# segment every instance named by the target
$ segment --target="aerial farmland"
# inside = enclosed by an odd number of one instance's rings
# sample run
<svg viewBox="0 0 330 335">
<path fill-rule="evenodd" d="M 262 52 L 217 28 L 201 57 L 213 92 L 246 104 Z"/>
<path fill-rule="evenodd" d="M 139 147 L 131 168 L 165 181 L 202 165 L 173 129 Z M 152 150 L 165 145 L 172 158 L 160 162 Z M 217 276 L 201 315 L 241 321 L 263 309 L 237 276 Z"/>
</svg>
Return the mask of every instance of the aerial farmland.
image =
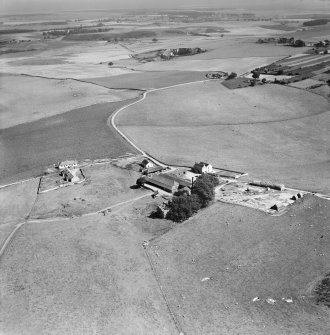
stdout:
<svg viewBox="0 0 330 335">
<path fill-rule="evenodd" d="M 72 334 L 135 334 L 139 335 L 260 334 L 330 334 L 330 115 L 330 8 L 327 2 L 319 1 L 313 6 L 303 1 L 277 8 L 267 0 L 258 8 L 256 0 L 242 2 L 224 0 L 213 9 L 200 0 L 201 7 L 181 8 L 150 7 L 145 0 L 138 0 L 145 9 L 119 9 L 119 2 L 106 3 L 96 0 L 94 10 L 75 8 L 75 0 L 67 0 L 66 10 L 31 1 L 41 7 L 34 14 L 28 7 L 16 8 L 13 1 L 0 16 L 0 288 L 1 295 L 0 333 L 5 335 Z"/>
</svg>

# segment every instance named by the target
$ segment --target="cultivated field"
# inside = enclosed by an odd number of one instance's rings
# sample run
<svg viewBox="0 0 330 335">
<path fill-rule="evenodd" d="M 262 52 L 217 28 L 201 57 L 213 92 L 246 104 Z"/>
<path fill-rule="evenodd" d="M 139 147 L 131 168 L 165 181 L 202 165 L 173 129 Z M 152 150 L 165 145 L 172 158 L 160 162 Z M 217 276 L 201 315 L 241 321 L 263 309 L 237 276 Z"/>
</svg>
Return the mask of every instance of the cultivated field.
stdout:
<svg viewBox="0 0 330 335">
<path fill-rule="evenodd" d="M 140 175 L 139 173 L 115 167 L 110 164 L 102 165 L 83 168 L 86 181 L 81 184 L 74 185 L 45 193 L 39 195 L 36 203 L 31 213 L 31 218 L 44 218 L 64 216 L 66 217 L 79 216 L 86 213 L 93 212 L 139 197 L 149 193 L 148 191 L 139 189 L 130 189 L 136 182 Z"/>
<path fill-rule="evenodd" d="M 205 159 L 215 166 L 248 172 L 252 177 L 270 179 L 303 189 L 330 192 L 330 184 L 327 177 L 329 154 L 328 150 L 329 144 L 328 131 L 329 117 L 327 100 L 321 97 L 302 90 L 275 85 L 269 85 L 233 90 L 226 89 L 218 82 L 192 84 L 151 93 L 145 100 L 123 111 L 116 120 L 119 127 L 145 151 L 167 163 L 191 165 L 196 160 Z"/>
<path fill-rule="evenodd" d="M 211 59 L 206 61 L 201 59 L 177 59 L 166 62 L 152 62 L 140 65 L 135 65 L 134 68 L 140 71 L 213 71 L 236 72 L 242 74 L 255 68 L 259 66 L 269 64 L 274 62 L 280 59 L 281 57 L 244 57 L 242 58 L 218 59 Z"/>
<path fill-rule="evenodd" d="M 134 100 L 127 100 L 120 102 L 99 104 L 79 109 L 51 117 L 5 129 L 1 133 L 1 141 L 0 156 L 3 157 L 0 162 L 0 168 L 1 182 L 3 185 L 6 181 L 23 179 L 38 175 L 43 172 L 46 167 L 64 159 L 95 159 L 107 157 L 117 157 L 128 152 L 135 153 L 135 150 L 114 131 L 108 127 L 107 122 L 108 117 L 117 109 Z"/>
<path fill-rule="evenodd" d="M 172 335 L 176 332 L 142 247 L 143 238 L 135 227 L 121 215 L 103 216 L 83 218 L 67 221 L 46 223 L 29 223 L 22 227 L 10 245 L 1 261 L 0 287 L 2 299 L 0 332 L 4 334 L 26 335 L 45 334 L 118 334 L 125 335 L 129 334 Z"/>
<path fill-rule="evenodd" d="M 122 101 L 128 99 L 135 98 L 138 94 L 137 92 L 125 90 L 112 90 L 100 86 L 68 79 L 69 80 L 61 80 L 31 77 L 27 76 L 1 75 L 0 79 L 1 85 L 0 125 L 1 129 L 11 127 L 20 124 L 63 113 L 75 109 L 99 103 Z"/>
<path fill-rule="evenodd" d="M 151 71 L 149 72 L 141 72 L 129 74 L 115 76 L 95 78 L 89 78 L 85 79 L 86 81 L 110 88 L 127 88 L 144 89 L 159 88 L 193 81 L 197 81 L 205 79 L 206 72 L 192 71 Z"/>
<path fill-rule="evenodd" d="M 178 226 L 165 235 L 153 241 L 148 251 L 152 259 L 171 308 L 181 326 L 184 333 L 191 334 L 219 334 L 219 328 L 222 334 L 293 334 L 298 335 L 316 334 L 323 335 L 328 334 L 330 312 L 328 308 L 315 305 L 312 295 L 313 287 L 329 269 L 330 250 L 328 224 L 330 213 L 329 201 L 307 197 L 283 216 L 275 217 L 243 207 L 219 203 L 203 211 L 188 221 Z M 267 298 L 275 299 L 274 304 L 265 302 Z M 292 297 L 292 303 L 281 300 Z"/>
<path fill-rule="evenodd" d="M 0 64 L 0 72 L 19 74 L 23 73 L 31 75 L 62 79 L 63 78 L 71 78 L 80 79 L 88 77 L 99 77 L 133 72 L 128 69 L 113 69 L 108 66 L 108 62 L 123 59 L 129 58 L 129 51 L 125 48 L 117 44 L 110 44 L 106 42 L 87 42 L 83 43 L 75 42 L 66 42 L 57 40 L 53 42 L 48 42 L 47 49 L 27 52 L 1 55 Z"/>
</svg>

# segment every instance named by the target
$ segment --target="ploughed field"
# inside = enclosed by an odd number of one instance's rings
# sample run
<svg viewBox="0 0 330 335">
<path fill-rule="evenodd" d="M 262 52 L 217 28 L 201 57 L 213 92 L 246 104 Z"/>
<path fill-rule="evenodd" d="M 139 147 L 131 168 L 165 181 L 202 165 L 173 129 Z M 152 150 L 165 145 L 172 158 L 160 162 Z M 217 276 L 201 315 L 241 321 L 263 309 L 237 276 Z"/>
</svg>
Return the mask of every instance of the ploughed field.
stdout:
<svg viewBox="0 0 330 335">
<path fill-rule="evenodd" d="M 283 182 L 289 186 L 330 193 L 329 165 L 330 155 L 329 150 L 330 140 L 328 134 L 330 118 L 328 101 L 324 98 L 306 91 L 277 85 L 268 85 L 232 90 L 228 90 L 217 81 L 185 85 L 149 93 L 145 99 L 121 112 L 115 120 L 119 128 L 143 150 L 169 164 L 183 164 L 190 165 L 196 160 L 207 160 L 215 166 L 244 171 L 255 177 Z"/>
<path fill-rule="evenodd" d="M 127 101 L 99 104 L 78 109 L 65 113 L 36 121 L 15 126 L 1 131 L 1 138 L 0 155 L 3 159 L 0 160 L 0 175 L 2 184 L 9 181 L 22 179 L 37 175 L 43 172 L 46 167 L 64 159 L 83 159 L 88 158 L 92 159 L 108 157 L 116 157 L 124 154 L 128 152 L 135 153 L 136 151 L 111 128 L 108 127 L 107 120 L 110 115 L 119 108 L 134 100 L 125 100 Z"/>
</svg>

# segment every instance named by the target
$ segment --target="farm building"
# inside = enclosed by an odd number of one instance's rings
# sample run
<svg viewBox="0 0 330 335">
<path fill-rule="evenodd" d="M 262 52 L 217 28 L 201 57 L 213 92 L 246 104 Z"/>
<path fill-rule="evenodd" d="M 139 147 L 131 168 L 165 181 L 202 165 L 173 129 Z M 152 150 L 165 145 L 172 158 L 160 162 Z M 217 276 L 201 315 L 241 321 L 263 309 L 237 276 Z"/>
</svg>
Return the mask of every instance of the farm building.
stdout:
<svg viewBox="0 0 330 335">
<path fill-rule="evenodd" d="M 165 174 L 157 174 L 159 175 L 155 175 L 152 177 L 145 177 L 145 181 L 150 184 L 158 187 L 166 191 L 171 193 L 175 193 L 178 189 L 179 187 L 179 183 L 169 176 L 168 176 Z"/>
<path fill-rule="evenodd" d="M 155 167 L 154 163 L 151 161 L 147 159 L 144 159 L 141 164 L 143 168 L 146 168 L 147 169 Z"/>
<path fill-rule="evenodd" d="M 147 168 L 142 171 L 145 175 L 157 172 L 160 172 L 166 169 L 166 168 L 159 166 L 154 166 L 156 167 Z"/>
<path fill-rule="evenodd" d="M 202 174 L 205 173 L 212 173 L 213 171 L 212 165 L 209 164 L 205 162 L 200 162 L 198 163 L 196 162 L 193 167 L 193 171 L 196 173 Z"/>
<path fill-rule="evenodd" d="M 57 166 L 59 170 L 63 170 L 69 168 L 73 168 L 77 167 L 77 161 L 73 160 L 67 160 L 65 161 L 59 162 Z"/>
<path fill-rule="evenodd" d="M 62 175 L 64 180 L 70 182 L 76 183 L 80 181 L 78 174 L 82 174 L 80 173 L 80 169 L 75 169 L 65 168 L 65 169 L 61 171 L 61 175 Z"/>
<path fill-rule="evenodd" d="M 173 173 L 167 173 L 166 176 L 167 176 L 178 182 L 180 188 L 183 187 L 191 187 L 192 185 L 192 181 L 185 179 L 182 178 Z"/>
</svg>

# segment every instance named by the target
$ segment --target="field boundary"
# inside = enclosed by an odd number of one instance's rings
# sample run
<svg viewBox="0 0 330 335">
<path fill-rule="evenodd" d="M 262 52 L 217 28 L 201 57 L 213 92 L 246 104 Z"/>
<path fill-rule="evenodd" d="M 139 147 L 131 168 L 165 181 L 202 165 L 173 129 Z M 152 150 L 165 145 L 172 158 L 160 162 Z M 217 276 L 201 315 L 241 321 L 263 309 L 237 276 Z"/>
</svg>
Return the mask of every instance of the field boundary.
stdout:
<svg viewBox="0 0 330 335">
<path fill-rule="evenodd" d="M 180 335 L 184 335 L 182 328 L 180 323 L 175 316 L 170 306 L 169 302 L 167 298 L 164 290 L 159 277 L 156 271 L 156 269 L 149 254 L 148 250 L 148 246 L 144 246 L 145 253 L 147 257 L 150 267 L 157 283 L 163 298 L 167 307 L 168 311 L 175 326 L 179 334 Z"/>
</svg>

